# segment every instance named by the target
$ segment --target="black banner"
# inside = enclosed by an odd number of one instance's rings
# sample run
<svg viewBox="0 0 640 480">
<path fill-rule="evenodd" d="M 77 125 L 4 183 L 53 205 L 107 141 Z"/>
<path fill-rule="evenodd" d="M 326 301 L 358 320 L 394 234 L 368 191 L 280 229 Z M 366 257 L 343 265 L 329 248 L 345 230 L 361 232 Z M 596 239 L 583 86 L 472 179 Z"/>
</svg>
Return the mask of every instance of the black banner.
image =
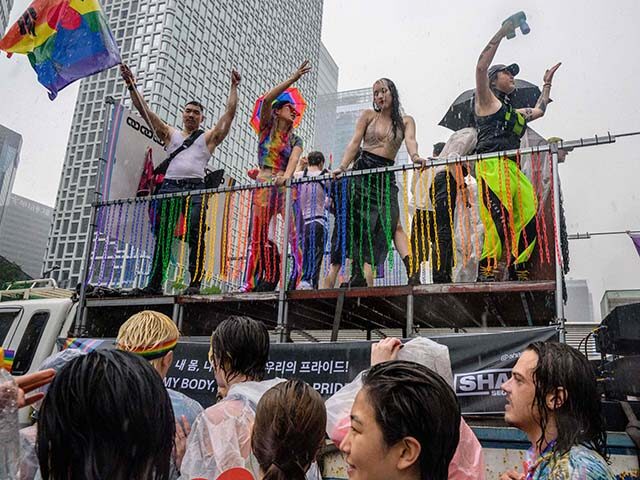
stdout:
<svg viewBox="0 0 640 480">
<path fill-rule="evenodd" d="M 454 376 L 454 387 L 459 399 L 463 413 L 469 414 L 503 413 L 505 401 L 500 385 L 509 378 L 511 369 L 527 345 L 534 341 L 558 340 L 555 327 L 542 328 L 520 329 L 506 332 L 477 334 L 461 334 L 433 337 L 431 339 L 448 347 Z M 334 343 L 316 343 L 272 344 L 267 369 L 267 378 L 299 378 L 310 384 L 324 397 L 328 397 L 355 378 L 358 373 L 369 367 L 370 351 L 370 342 L 338 342 Z M 174 362 L 164 382 L 167 387 L 183 392 L 200 402 L 205 408 L 214 403 L 216 388 L 212 367 L 208 360 L 209 343 L 201 341 L 191 341 L 186 339 L 178 344 L 174 353 Z"/>
</svg>

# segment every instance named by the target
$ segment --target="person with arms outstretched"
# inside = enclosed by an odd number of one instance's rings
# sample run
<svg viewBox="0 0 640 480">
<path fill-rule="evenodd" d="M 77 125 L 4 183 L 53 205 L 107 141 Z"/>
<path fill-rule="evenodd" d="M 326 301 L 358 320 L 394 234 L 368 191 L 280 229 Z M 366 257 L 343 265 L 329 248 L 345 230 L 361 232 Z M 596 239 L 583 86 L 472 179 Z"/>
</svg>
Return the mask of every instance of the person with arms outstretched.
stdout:
<svg viewBox="0 0 640 480">
<path fill-rule="evenodd" d="M 205 168 L 215 149 L 227 136 L 236 111 L 238 100 L 238 87 L 242 77 L 236 70 L 232 70 L 230 80 L 230 91 L 225 110 L 214 127 L 207 130 L 200 129 L 205 118 L 203 105 L 194 99 L 185 105 L 182 115 L 183 127 L 179 129 L 170 126 L 151 110 L 136 88 L 135 79 L 129 67 L 123 64 L 121 68 L 121 74 L 130 93 L 133 105 L 144 119 L 149 123 L 158 139 L 162 141 L 170 158 L 168 162 L 163 162 L 166 167 L 163 181 L 156 194 L 164 194 L 205 189 Z M 197 252 L 204 252 L 204 232 L 201 232 L 200 212 L 202 207 L 202 196 L 191 197 L 190 203 L 191 207 L 189 218 L 189 260 L 190 284 L 184 294 L 199 294 L 204 265 L 205 255 Z M 141 291 L 145 294 L 161 295 L 165 266 L 158 260 L 160 240 L 160 215 L 154 215 L 154 229 L 156 233 L 151 278 L 147 286 Z M 169 225 L 167 231 L 173 231 L 175 225 Z"/>
<path fill-rule="evenodd" d="M 284 216 L 285 203 L 284 184 L 292 178 L 303 150 L 303 140 L 293 132 L 294 122 L 299 115 L 296 105 L 285 99 L 279 99 L 280 95 L 312 69 L 309 62 L 305 60 L 290 77 L 267 92 L 264 96 L 260 112 L 259 127 L 258 161 L 259 167 L 256 179 L 258 183 L 266 184 L 266 188 L 254 189 L 251 219 L 251 238 L 245 283 L 241 290 L 245 292 L 274 290 L 279 280 L 279 253 L 276 245 L 269 237 L 271 221 L 276 214 Z M 295 289 L 301 279 L 302 253 L 298 243 L 295 222 L 290 222 L 291 227 L 288 235 L 294 262 L 288 286 Z M 275 187 L 267 187 L 270 182 Z"/>
</svg>

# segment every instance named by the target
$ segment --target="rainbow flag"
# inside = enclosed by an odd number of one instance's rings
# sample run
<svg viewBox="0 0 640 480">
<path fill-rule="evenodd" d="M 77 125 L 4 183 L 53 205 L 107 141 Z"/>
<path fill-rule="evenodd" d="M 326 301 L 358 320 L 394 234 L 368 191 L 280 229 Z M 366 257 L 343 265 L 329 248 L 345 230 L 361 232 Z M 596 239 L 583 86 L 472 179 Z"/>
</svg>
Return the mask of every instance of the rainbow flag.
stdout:
<svg viewBox="0 0 640 480">
<path fill-rule="evenodd" d="M 0 368 L 4 368 L 6 370 L 11 374 L 13 366 L 15 354 L 13 350 L 4 349 L 0 348 Z"/>
<path fill-rule="evenodd" d="M 105 342 L 104 340 L 88 338 L 81 338 L 72 337 L 67 338 L 62 346 L 61 350 L 64 350 L 68 348 L 73 349 L 77 349 L 87 353 L 97 350 L 100 345 Z"/>
<path fill-rule="evenodd" d="M 74 81 L 107 69 L 121 62 L 119 50 L 107 23 L 98 0 L 34 0 L 23 14 L 0 41 L 0 50 L 4 50 L 10 57 L 13 53 L 26 54 L 38 77 L 38 81 L 49 90 L 49 98 L 53 100 L 59 91 Z"/>
</svg>

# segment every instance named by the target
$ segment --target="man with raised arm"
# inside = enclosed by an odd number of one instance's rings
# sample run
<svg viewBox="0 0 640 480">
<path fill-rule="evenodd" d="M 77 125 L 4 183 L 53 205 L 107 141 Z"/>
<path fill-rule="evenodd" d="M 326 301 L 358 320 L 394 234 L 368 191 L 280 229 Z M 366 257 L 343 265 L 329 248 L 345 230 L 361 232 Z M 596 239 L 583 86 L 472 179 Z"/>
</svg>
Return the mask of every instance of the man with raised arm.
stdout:
<svg viewBox="0 0 640 480">
<path fill-rule="evenodd" d="M 150 124 L 158 139 L 162 141 L 169 156 L 168 161 L 163 162 L 166 169 L 164 180 L 156 193 L 163 194 L 205 189 L 205 168 L 214 150 L 227 136 L 236 111 L 238 100 L 238 86 L 241 80 L 240 74 L 235 70 L 231 72 L 229 96 L 225 110 L 214 127 L 207 130 L 202 129 L 201 125 L 204 120 L 204 106 L 197 100 L 190 101 L 185 105 L 182 116 L 183 124 L 182 129 L 171 127 L 152 111 L 136 88 L 135 79 L 129 67 L 123 64 L 121 68 L 121 74 L 131 95 L 132 103 L 143 118 Z M 189 260 L 190 284 L 184 294 L 199 294 L 204 265 L 204 232 L 201 232 L 200 212 L 202 207 L 202 196 L 195 196 L 190 199 L 189 230 Z M 142 291 L 146 294 L 161 295 L 164 266 L 161 262 L 155 260 L 159 252 L 160 215 L 155 215 L 154 230 L 156 234 L 153 265 L 155 265 L 149 283 Z M 173 231 L 174 225 L 165 227 Z"/>
<path fill-rule="evenodd" d="M 561 64 L 557 64 L 546 71 L 543 77 L 543 90 L 534 107 L 514 109 L 508 96 L 515 91 L 515 77 L 519 72 L 519 66 L 514 63 L 509 65 L 499 64 L 490 66 L 501 40 L 514 28 L 513 20 L 507 19 L 480 54 L 476 68 L 476 86 L 474 110 L 478 136 L 476 153 L 481 154 L 496 152 L 496 156 L 489 156 L 476 164 L 476 174 L 480 204 L 480 214 L 485 230 L 485 238 L 481 255 L 479 281 L 495 281 L 497 265 L 505 249 L 510 280 L 529 280 L 529 261 L 535 249 L 536 241 L 535 219 L 538 203 L 534 187 L 520 169 L 516 158 L 505 156 L 499 152 L 518 149 L 528 123 L 544 116 L 549 100 L 551 86 L 554 75 Z"/>
</svg>

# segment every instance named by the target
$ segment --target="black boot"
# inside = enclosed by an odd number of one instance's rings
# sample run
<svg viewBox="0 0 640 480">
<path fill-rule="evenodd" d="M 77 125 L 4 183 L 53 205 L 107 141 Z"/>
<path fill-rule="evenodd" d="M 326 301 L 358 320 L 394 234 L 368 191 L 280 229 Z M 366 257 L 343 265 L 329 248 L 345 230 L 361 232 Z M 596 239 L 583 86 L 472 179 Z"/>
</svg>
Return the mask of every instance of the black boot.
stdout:
<svg viewBox="0 0 640 480">
<path fill-rule="evenodd" d="M 408 254 L 402 259 L 406 269 L 408 280 L 408 285 L 410 286 L 421 285 L 420 278 L 420 269 L 418 264 L 416 270 L 417 271 L 412 272 L 411 265 L 411 259 Z"/>
<path fill-rule="evenodd" d="M 528 262 L 520 262 L 522 263 L 512 264 L 509 268 L 509 280 L 514 281 L 528 281 L 530 273 L 528 267 Z"/>
<path fill-rule="evenodd" d="M 496 282 L 496 269 L 494 265 L 486 259 L 481 260 L 479 266 L 479 272 L 477 282 Z"/>
<path fill-rule="evenodd" d="M 352 268 L 352 274 L 348 282 L 344 282 L 340 284 L 340 288 L 362 287 L 366 287 L 368 286 L 365 278 L 360 267 L 356 263 Z"/>
<path fill-rule="evenodd" d="M 200 281 L 192 281 L 189 286 L 190 287 L 186 288 L 182 295 L 197 295 L 200 293 L 201 283 Z"/>
<path fill-rule="evenodd" d="M 160 296 L 164 294 L 162 286 L 162 268 L 158 265 L 153 273 L 151 278 L 147 286 L 141 289 L 137 293 L 143 296 Z"/>
</svg>

